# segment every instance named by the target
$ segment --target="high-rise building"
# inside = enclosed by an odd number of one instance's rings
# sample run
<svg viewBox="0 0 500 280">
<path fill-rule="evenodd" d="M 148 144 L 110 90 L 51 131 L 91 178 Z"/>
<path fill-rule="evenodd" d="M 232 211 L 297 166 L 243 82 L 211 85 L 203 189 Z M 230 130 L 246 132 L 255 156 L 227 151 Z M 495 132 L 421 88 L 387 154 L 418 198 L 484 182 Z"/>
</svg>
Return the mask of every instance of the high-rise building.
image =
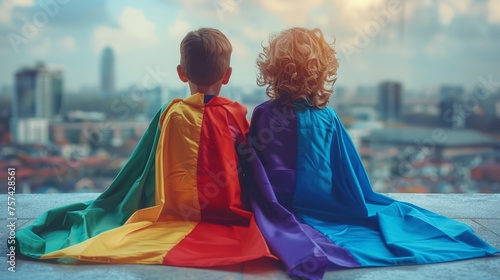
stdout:
<svg viewBox="0 0 500 280">
<path fill-rule="evenodd" d="M 460 107 L 455 106 L 460 103 L 464 95 L 464 88 L 461 86 L 450 85 L 440 86 L 439 93 L 439 99 L 440 121 L 441 125 L 445 127 L 456 128 L 461 128 L 465 127 L 465 117 L 464 113 L 460 111 Z"/>
<path fill-rule="evenodd" d="M 101 92 L 107 95 L 111 94 L 115 92 L 115 63 L 114 52 L 110 47 L 106 47 L 103 51 L 101 59 L 100 72 Z"/>
<path fill-rule="evenodd" d="M 15 86 L 12 113 L 12 118 L 43 118 L 52 119 L 58 115 L 62 102 L 63 79 L 62 68 L 49 67 L 41 63 L 32 68 L 21 68 L 15 75 Z"/>
<path fill-rule="evenodd" d="M 32 143 L 30 142 L 43 143 L 48 142 L 48 133 L 41 130 L 48 129 L 48 122 L 55 119 L 59 114 L 62 102 L 63 86 L 63 73 L 61 68 L 47 66 L 42 63 L 38 63 L 35 67 L 29 67 L 23 68 L 15 73 L 15 84 L 14 95 L 12 101 L 12 106 L 11 129 L 13 133 L 13 140 L 18 143 Z M 39 134 L 40 136 L 29 135 L 31 134 Z M 36 130 L 30 128 L 36 127 Z"/>
<path fill-rule="evenodd" d="M 401 83 L 388 81 L 380 84 L 379 86 L 379 90 L 378 107 L 380 119 L 383 121 L 393 121 L 397 120 L 401 117 L 402 99 L 402 87 Z"/>
</svg>

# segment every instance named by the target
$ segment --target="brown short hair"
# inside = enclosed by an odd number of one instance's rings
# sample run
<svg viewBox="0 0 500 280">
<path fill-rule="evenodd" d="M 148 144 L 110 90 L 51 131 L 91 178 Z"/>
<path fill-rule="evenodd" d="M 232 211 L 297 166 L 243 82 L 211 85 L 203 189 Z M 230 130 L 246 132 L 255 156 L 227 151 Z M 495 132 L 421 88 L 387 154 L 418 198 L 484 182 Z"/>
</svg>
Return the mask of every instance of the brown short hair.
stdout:
<svg viewBox="0 0 500 280">
<path fill-rule="evenodd" d="M 278 100 L 283 103 L 291 105 L 295 100 L 304 99 L 318 108 L 322 108 L 326 106 L 333 91 L 333 85 L 336 81 L 339 64 L 335 56 L 336 53 L 332 46 L 325 41 L 322 31 L 318 29 L 309 30 L 304 28 L 292 28 L 283 31 L 279 34 L 271 37 L 268 47 L 264 47 L 263 51 L 259 56 L 257 60 L 257 64 L 260 71 L 257 78 L 257 85 L 262 86 L 267 85 L 266 93 L 272 100 Z"/>
<path fill-rule="evenodd" d="M 180 50 L 181 56 L 180 63 L 186 76 L 189 80 L 197 85 L 206 86 L 212 85 L 221 79 L 230 65 L 230 58 L 232 50 L 232 46 L 226 36 L 219 30 L 211 28 L 202 28 L 190 32 L 185 36 L 180 45 Z"/>
</svg>

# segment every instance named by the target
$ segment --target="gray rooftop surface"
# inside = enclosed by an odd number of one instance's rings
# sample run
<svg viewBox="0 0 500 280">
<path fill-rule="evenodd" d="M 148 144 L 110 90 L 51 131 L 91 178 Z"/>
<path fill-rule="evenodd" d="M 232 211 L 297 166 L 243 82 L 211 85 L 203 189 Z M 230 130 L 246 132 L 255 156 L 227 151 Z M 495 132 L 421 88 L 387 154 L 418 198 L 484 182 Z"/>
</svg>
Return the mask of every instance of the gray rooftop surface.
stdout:
<svg viewBox="0 0 500 280">
<path fill-rule="evenodd" d="M 415 144 L 417 139 L 423 140 L 427 141 L 421 145 L 428 145 L 431 143 L 436 146 L 449 147 L 474 146 L 489 145 L 500 146 L 500 141 L 494 139 L 486 135 L 474 130 L 462 129 L 447 129 L 413 128 L 384 128 L 375 130 L 363 139 L 373 143 L 385 143 L 408 144 Z"/>
<path fill-rule="evenodd" d="M 128 280 L 143 279 L 201 279 L 246 280 L 289 279 L 278 262 L 263 260 L 213 269 L 205 269 L 172 267 L 157 265 L 116 265 L 87 263 L 73 264 L 63 264 L 52 262 L 45 262 L 20 259 L 16 260 L 16 272 L 7 271 L 6 257 L 7 251 L 6 245 L 7 227 L 7 195 L 0 195 L 0 199 L 5 207 L 0 213 L 1 226 L 0 259 L 0 279 L 48 279 L 52 280 L 93 279 L 124 279 Z M 412 203 L 438 213 L 463 222 L 471 226 L 476 233 L 496 248 L 500 248 L 500 194 L 387 194 L 396 199 Z M 379 280 L 422 279 L 492 279 L 496 280 L 500 279 L 500 255 L 492 257 L 437 264 L 375 268 L 361 268 L 327 272 L 324 279 L 360 279 Z M 22 194 L 16 195 L 17 227 L 21 228 L 26 226 L 45 211 L 60 206 L 93 199 L 99 195 L 91 192 L 91 194 Z"/>
</svg>

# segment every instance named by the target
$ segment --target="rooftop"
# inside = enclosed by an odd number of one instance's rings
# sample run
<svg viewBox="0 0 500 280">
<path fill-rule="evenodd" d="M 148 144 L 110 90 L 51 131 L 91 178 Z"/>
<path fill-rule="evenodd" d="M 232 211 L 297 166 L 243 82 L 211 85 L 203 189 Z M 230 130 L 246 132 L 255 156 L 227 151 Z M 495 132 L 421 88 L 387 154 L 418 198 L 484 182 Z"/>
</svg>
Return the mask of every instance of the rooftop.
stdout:
<svg viewBox="0 0 500 280">
<path fill-rule="evenodd" d="M 116 265 L 85 263 L 74 265 L 18 259 L 16 259 L 16 273 L 7 271 L 6 258 L 7 251 L 6 242 L 7 209 L 0 211 L 1 228 L 0 261 L 3 265 L 0 274 L 0 279 L 49 279 L 53 280 L 92 279 L 200 279 L 208 280 L 213 279 L 235 280 L 272 279 L 288 279 L 281 266 L 277 262 L 264 260 L 213 269 L 204 269 L 143 265 Z M 472 227 L 476 233 L 496 248 L 500 248 L 500 194 L 387 194 L 395 199 L 412 203 L 438 213 L 465 223 Z M 428 279 L 479 279 L 483 280 L 494 279 L 499 279 L 500 263 L 500 255 L 494 257 L 427 265 L 387 267 L 381 268 L 363 268 L 328 272 L 323 279 L 369 279 L 373 280 Z M 44 212 L 53 208 L 73 203 L 95 199 L 99 195 L 95 193 L 77 194 L 15 194 L 16 202 L 17 226 L 18 230 L 28 225 Z M 0 200 L 5 202 L 6 207 L 7 195 L 0 195 Z"/>
<path fill-rule="evenodd" d="M 363 140 L 373 143 L 388 143 L 405 145 L 406 144 L 415 144 L 417 139 L 423 139 L 428 141 L 421 145 L 429 145 L 429 142 L 436 146 L 447 147 L 480 146 L 500 146 L 500 142 L 486 135 L 474 130 L 464 129 L 442 129 L 420 128 L 383 128 L 381 129 L 373 130 L 370 135 L 363 138 Z"/>
</svg>

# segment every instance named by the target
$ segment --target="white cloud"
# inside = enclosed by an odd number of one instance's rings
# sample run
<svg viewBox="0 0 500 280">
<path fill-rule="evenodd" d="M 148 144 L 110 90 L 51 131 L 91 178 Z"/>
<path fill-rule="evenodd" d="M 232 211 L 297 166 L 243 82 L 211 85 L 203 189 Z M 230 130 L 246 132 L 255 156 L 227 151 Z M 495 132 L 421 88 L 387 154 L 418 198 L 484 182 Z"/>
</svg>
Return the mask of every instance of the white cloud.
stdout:
<svg viewBox="0 0 500 280">
<path fill-rule="evenodd" d="M 38 45 L 33 47 L 31 50 L 33 54 L 34 55 L 38 57 L 44 57 L 49 53 L 51 44 L 50 40 L 47 38 L 46 38 Z"/>
<path fill-rule="evenodd" d="M 449 41 L 447 36 L 443 34 L 438 34 L 433 37 L 431 41 L 425 47 L 425 51 L 428 55 L 433 56 L 445 56 L 449 53 L 446 48 L 442 47 L 450 43 L 447 41 Z"/>
<path fill-rule="evenodd" d="M 200 20 L 215 20 L 219 23 L 224 22 L 230 22 L 227 20 L 237 18 L 240 14 L 240 10 L 243 2 L 249 3 L 252 1 L 244 0 L 182 0 L 184 1 L 179 1 L 181 6 L 181 10 L 187 12 L 193 18 Z"/>
<path fill-rule="evenodd" d="M 500 24 L 500 1 L 496 0 L 491 0 L 487 3 L 486 8 L 487 6 L 487 17 L 489 22 L 491 23 Z"/>
<path fill-rule="evenodd" d="M 148 48 L 148 47 L 157 45 L 160 41 L 155 32 L 156 26 L 154 22 L 148 20 L 141 9 L 126 6 L 119 17 L 119 28 L 99 27 L 95 30 L 93 37 L 93 44 L 95 52 L 99 52 L 106 46 L 110 46 L 118 52 L 120 53 Z"/>
<path fill-rule="evenodd" d="M 231 43 L 233 50 L 234 55 L 240 58 L 248 58 L 251 52 L 248 46 L 242 41 L 236 37 L 234 37 L 228 36 L 228 39 Z"/>
<path fill-rule="evenodd" d="M 34 4 L 34 0 L 7 0 L 4 2 L 10 2 L 15 6 L 21 6 L 26 7 L 33 6 Z"/>
<path fill-rule="evenodd" d="M 329 24 L 330 20 L 329 17 L 325 16 L 317 16 L 312 19 L 313 23 L 318 25 L 320 27 L 325 27 Z"/>
<path fill-rule="evenodd" d="M 369 1 L 363 0 L 351 0 L 349 1 L 345 1 L 345 2 L 349 8 L 351 8 L 363 10 L 367 10 L 379 5 L 385 1 L 379 0 L 373 0 Z"/>
<path fill-rule="evenodd" d="M 235 17 L 237 17 L 240 13 L 240 5 L 243 0 L 212 0 L 213 7 L 218 16 L 221 21 L 224 21 L 226 17 L 230 16 L 234 18 Z"/>
<path fill-rule="evenodd" d="M 77 46 L 76 42 L 74 38 L 69 36 L 67 36 L 63 38 L 60 43 L 61 43 L 61 45 L 66 51 L 73 52 L 77 50 Z"/>
<path fill-rule="evenodd" d="M 259 0 L 259 4 L 264 10 L 269 12 L 278 16 L 287 24 L 299 25 L 303 25 L 307 22 L 309 17 L 310 11 L 322 5 L 324 1 L 322 0 L 296 0 L 293 4 L 286 0 Z"/>
<path fill-rule="evenodd" d="M 452 20 L 455 15 L 455 9 L 452 8 L 448 3 L 444 2 L 439 4 L 439 19 L 442 25 L 448 25 Z"/>
<path fill-rule="evenodd" d="M 11 18 L 13 8 L 18 7 L 29 7 L 34 5 L 34 0 L 4 0 L 0 5 L 0 22 L 9 22 Z"/>
<path fill-rule="evenodd" d="M 169 34 L 170 35 L 176 38 L 178 37 L 182 37 L 184 36 L 190 31 L 191 27 L 190 23 L 182 19 L 178 18 L 168 30 Z"/>
<path fill-rule="evenodd" d="M 448 25 L 452 21 L 455 16 L 460 15 L 476 15 L 482 12 L 480 6 L 477 2 L 475 3 L 471 0 L 464 0 L 456 1 L 449 0 L 445 1 L 439 2 L 438 6 L 441 24 Z M 497 2 L 499 1 L 494 1 Z"/>
<path fill-rule="evenodd" d="M 452 1 L 450 0 L 449 3 L 454 6 L 455 9 L 461 13 L 467 13 L 471 11 L 472 7 L 472 0 L 468 0 Z"/>
<path fill-rule="evenodd" d="M 242 28 L 243 34 L 245 38 L 256 41 L 264 41 L 269 38 L 269 32 L 266 30 L 259 30 L 247 25 Z"/>
<path fill-rule="evenodd" d="M 141 9 L 130 7 L 125 7 L 119 19 L 120 26 L 124 30 L 130 35 L 136 38 L 141 39 L 150 39 L 155 37 L 154 30 L 155 32 L 155 23 L 147 19 Z"/>
</svg>

